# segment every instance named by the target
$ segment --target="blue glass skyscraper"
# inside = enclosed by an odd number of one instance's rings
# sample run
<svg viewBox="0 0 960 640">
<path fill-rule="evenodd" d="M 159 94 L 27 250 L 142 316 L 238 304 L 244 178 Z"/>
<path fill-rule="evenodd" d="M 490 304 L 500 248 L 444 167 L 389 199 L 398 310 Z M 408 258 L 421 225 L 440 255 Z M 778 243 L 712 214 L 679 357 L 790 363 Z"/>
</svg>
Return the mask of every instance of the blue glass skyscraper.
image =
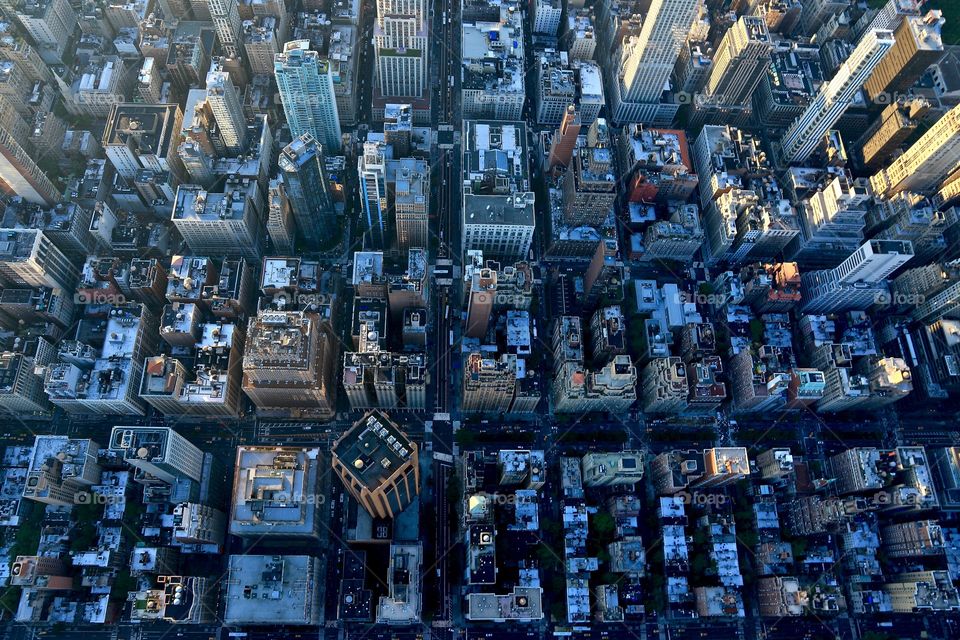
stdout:
<svg viewBox="0 0 960 640">
<path fill-rule="evenodd" d="M 317 246 L 324 238 L 328 238 L 331 230 L 335 224 L 335 214 L 325 174 L 322 148 L 311 134 L 305 133 L 294 140 L 280 152 L 278 162 L 301 240 L 309 248 Z"/>
<path fill-rule="evenodd" d="M 288 125 L 294 138 L 308 133 L 323 144 L 325 149 L 337 153 L 341 147 L 341 131 L 332 76 L 328 61 L 321 58 L 316 51 L 310 51 L 308 40 L 297 40 L 285 43 L 283 52 L 275 55 L 274 67 L 277 84 Z"/>
</svg>

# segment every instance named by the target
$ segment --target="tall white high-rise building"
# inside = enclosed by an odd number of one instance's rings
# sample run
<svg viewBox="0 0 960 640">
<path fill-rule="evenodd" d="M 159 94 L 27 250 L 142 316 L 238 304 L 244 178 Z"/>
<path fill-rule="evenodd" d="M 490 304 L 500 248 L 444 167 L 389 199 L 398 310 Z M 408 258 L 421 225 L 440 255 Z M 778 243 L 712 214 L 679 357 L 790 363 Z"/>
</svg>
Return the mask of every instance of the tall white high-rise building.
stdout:
<svg viewBox="0 0 960 640">
<path fill-rule="evenodd" d="M 78 19 L 76 13 L 68 0 L 50 0 L 39 2 L 7 2 L 3 3 L 7 17 L 15 15 L 23 28 L 35 42 L 41 56 L 47 64 L 60 63 L 60 59 L 76 27 Z"/>
<path fill-rule="evenodd" d="M 175 228 L 193 252 L 198 255 L 239 255 L 251 260 L 260 260 L 262 251 L 261 225 L 262 197 L 257 181 L 230 177 L 220 193 L 209 192 L 196 185 L 181 185 L 177 192 L 171 219 Z"/>
<path fill-rule="evenodd" d="M 766 23 L 762 18 L 755 16 L 743 16 L 730 27 L 719 44 L 704 92 L 716 103 L 726 105 L 749 104 L 754 91 L 770 63 L 771 39 Z"/>
<path fill-rule="evenodd" d="M 7 193 L 15 194 L 32 203 L 51 206 L 57 204 L 61 198 L 59 190 L 32 158 L 29 152 L 4 128 L 0 127 L 0 189 Z"/>
<path fill-rule="evenodd" d="M 914 255 L 912 245 L 909 241 L 869 240 L 837 267 L 833 269 L 806 272 L 802 275 L 803 313 L 814 314 L 837 313 L 850 310 L 865 310 L 876 304 L 886 304 L 889 300 L 889 290 L 886 278 L 911 259 Z"/>
<path fill-rule="evenodd" d="M 556 36 L 559 29 L 563 5 L 562 0 L 534 0 L 532 8 L 533 14 L 533 29 L 534 33 L 544 34 L 552 36 Z"/>
<path fill-rule="evenodd" d="M 532 244 L 536 222 L 534 210 L 534 193 L 530 190 L 528 164 L 529 151 L 526 125 L 521 122 L 491 121 L 469 121 L 464 121 L 462 178 L 463 182 L 462 217 L 464 251 L 479 249 L 484 255 L 502 260 L 521 260 L 526 257 Z"/>
<path fill-rule="evenodd" d="M 239 47 L 242 24 L 237 5 L 237 0 L 207 0 L 210 15 L 223 53 L 229 57 L 239 57 Z"/>
<path fill-rule="evenodd" d="M 376 61 L 376 75 L 381 95 L 392 97 L 420 97 L 424 92 L 428 75 L 427 54 L 428 50 L 427 5 L 425 0 L 377 0 L 377 21 L 374 33 L 374 42 Z"/>
<path fill-rule="evenodd" d="M 908 241 L 884 240 L 870 240 L 864 244 L 835 269 L 837 280 L 841 282 L 854 283 L 860 282 L 873 283 L 882 281 L 912 258 L 914 254 L 912 244 Z"/>
<path fill-rule="evenodd" d="M 383 140 L 369 140 L 364 143 L 363 153 L 358 159 L 358 172 L 360 184 L 361 196 L 368 231 L 369 247 L 375 249 L 383 249 L 386 238 L 387 208 L 386 179 L 386 163 L 390 149 Z"/>
<path fill-rule="evenodd" d="M 928 192 L 936 190 L 941 184 L 960 164 L 960 106 L 956 106 L 945 114 L 920 138 L 903 154 L 896 159 L 888 168 L 879 172 L 871 178 L 871 187 L 878 196 L 889 197 L 903 191 Z"/>
<path fill-rule="evenodd" d="M 806 160 L 822 140 L 827 131 L 834 126 L 847 109 L 879 63 L 894 44 L 893 32 L 882 30 L 873 30 L 865 35 L 846 61 L 842 64 L 831 81 L 825 84 L 803 114 L 793 123 L 781 140 L 781 153 L 784 162 L 795 163 Z"/>
<path fill-rule="evenodd" d="M 233 84 L 228 73 L 215 66 L 206 76 L 206 100 L 213 114 L 228 152 L 234 154 L 239 154 L 244 144 L 245 132 L 245 120 L 240 96 Z"/>
<path fill-rule="evenodd" d="M 202 479 L 203 461 L 203 452 L 170 427 L 116 426 L 112 430 L 110 439 L 109 450 L 120 454 L 126 462 L 138 470 L 137 480 L 147 484 L 159 482 L 173 484 L 179 479 L 189 479 L 199 483 Z"/>
<path fill-rule="evenodd" d="M 921 12 L 919 4 L 916 0 L 890 0 L 874 15 L 864 32 L 874 29 L 885 29 L 893 31 L 899 26 L 905 16 L 919 16 Z"/>
<path fill-rule="evenodd" d="M 631 119 L 630 112 L 634 110 L 626 103 L 658 103 L 666 88 L 682 47 L 686 41 L 692 24 L 697 15 L 702 0 L 652 0 L 638 36 L 627 37 L 623 43 L 617 74 L 615 78 L 614 105 L 614 120 L 621 123 Z"/>
<path fill-rule="evenodd" d="M 329 60 L 321 59 L 317 51 L 311 51 L 309 40 L 297 40 L 286 43 L 282 52 L 275 56 L 274 71 L 285 115 L 293 137 L 298 137 L 308 132 L 329 151 L 336 152 L 341 149 L 341 130 Z"/>
</svg>

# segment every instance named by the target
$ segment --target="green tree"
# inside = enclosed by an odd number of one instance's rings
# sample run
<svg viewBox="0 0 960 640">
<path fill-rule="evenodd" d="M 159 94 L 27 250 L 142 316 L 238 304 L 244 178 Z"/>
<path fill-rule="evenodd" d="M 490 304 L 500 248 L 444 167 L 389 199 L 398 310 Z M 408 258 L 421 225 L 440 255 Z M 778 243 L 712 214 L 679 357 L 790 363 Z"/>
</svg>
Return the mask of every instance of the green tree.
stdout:
<svg viewBox="0 0 960 640">
<path fill-rule="evenodd" d="M 808 544 L 805 538 L 797 538 L 792 541 L 791 545 L 794 558 L 795 561 L 803 558 L 806 554 Z"/>
<path fill-rule="evenodd" d="M 7 586 L 0 597 L 0 618 L 6 617 L 6 614 L 12 614 L 16 613 L 21 595 L 21 587 L 17 586 Z"/>
<path fill-rule="evenodd" d="M 456 433 L 454 438 L 457 444 L 462 447 L 471 447 L 475 445 L 477 441 L 477 435 L 471 430 L 461 428 Z"/>
<path fill-rule="evenodd" d="M 542 542 L 536 547 L 536 555 L 541 567 L 545 571 L 555 571 L 559 568 L 561 563 L 555 551 Z"/>
<path fill-rule="evenodd" d="M 128 569 L 123 569 L 117 573 L 111 588 L 110 600 L 116 602 L 126 601 L 129 592 L 135 590 L 137 586 L 137 580 L 131 576 Z"/>
<path fill-rule="evenodd" d="M 591 528 L 593 528 L 598 537 L 605 540 L 612 539 L 616 529 L 616 523 L 614 519 L 609 513 L 603 512 L 599 512 L 590 518 L 590 522 Z"/>
<path fill-rule="evenodd" d="M 462 485 L 458 476 L 454 474 L 450 478 L 447 485 L 446 494 L 446 498 L 449 504 L 454 505 L 458 504 L 461 498 L 463 490 Z"/>
</svg>

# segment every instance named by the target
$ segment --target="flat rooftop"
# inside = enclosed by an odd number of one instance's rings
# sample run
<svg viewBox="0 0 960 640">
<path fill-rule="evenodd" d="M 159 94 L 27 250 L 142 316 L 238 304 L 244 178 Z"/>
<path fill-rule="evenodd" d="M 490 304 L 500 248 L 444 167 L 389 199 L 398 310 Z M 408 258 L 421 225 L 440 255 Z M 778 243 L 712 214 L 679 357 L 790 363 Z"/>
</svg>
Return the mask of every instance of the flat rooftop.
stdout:
<svg viewBox="0 0 960 640">
<path fill-rule="evenodd" d="M 244 369 L 308 369 L 315 365 L 311 356 L 313 338 L 310 325 L 314 320 L 307 315 L 299 312 L 263 312 L 250 322 L 244 360 Z"/>
<path fill-rule="evenodd" d="M 419 544 L 391 544 L 390 549 L 390 560 L 387 579 L 389 590 L 389 594 L 380 598 L 377 609 L 377 622 L 388 624 L 410 624 L 419 621 L 421 609 L 421 587 L 420 583 L 422 556 L 422 550 Z"/>
<path fill-rule="evenodd" d="M 272 289 L 283 289 L 296 287 L 299 278 L 300 264 L 300 258 L 290 257 L 269 257 L 263 259 L 263 267 L 261 281 L 261 289 L 265 290 Z"/>
<path fill-rule="evenodd" d="M 466 120 L 464 124 L 464 142 L 463 163 L 464 179 L 474 181 L 488 174 L 492 173 L 507 180 L 512 191 L 524 191 L 528 189 L 527 150 L 527 130 L 524 122 L 473 120 Z M 478 192 L 476 186 L 473 191 Z"/>
<path fill-rule="evenodd" d="M 373 412 L 357 423 L 334 444 L 332 452 L 351 472 L 354 479 L 361 484 L 372 489 L 379 487 L 383 479 L 392 475 L 396 468 L 406 463 L 416 451 L 417 446 L 391 421 L 379 412 Z"/>
<path fill-rule="evenodd" d="M 58 459 L 62 465 L 60 472 L 61 478 L 65 480 L 84 475 L 84 466 L 90 462 L 96 463 L 98 444 L 88 439 L 74 439 L 63 436 L 36 436 L 32 458 L 28 469 L 34 471 L 38 470 L 52 459 Z"/>
<path fill-rule="evenodd" d="M 229 625 L 243 624 L 250 625 L 310 625 L 319 623 L 321 601 L 319 597 L 320 575 L 318 560 L 308 556 L 232 555 L 229 559 L 227 580 L 221 585 L 225 604 L 224 622 Z"/>
<path fill-rule="evenodd" d="M 319 449 L 306 449 L 287 447 L 238 447 L 233 492 L 233 508 L 230 525 L 230 533 L 243 536 L 313 536 L 317 529 L 317 512 L 319 505 L 317 498 L 317 479 L 320 455 Z"/>
<path fill-rule="evenodd" d="M 27 260 L 33 255 L 35 247 L 39 242 L 42 233 L 38 230 L 20 229 L 0 229 L 0 261 L 7 262 L 17 262 Z"/>
<path fill-rule="evenodd" d="M 490 593 L 472 593 L 467 596 L 468 611 L 467 618 L 471 620 L 539 620 L 543 618 L 542 603 L 542 589 L 538 587 L 514 587 L 512 592 L 501 595 Z"/>
<path fill-rule="evenodd" d="M 174 135 L 180 132 L 174 131 L 179 105 L 172 104 L 154 105 L 125 103 L 113 106 L 102 140 L 105 146 L 130 146 L 136 153 L 147 154 L 165 155 Z"/>
<path fill-rule="evenodd" d="M 209 192 L 194 185 L 183 185 L 178 189 L 172 219 L 200 222 L 214 222 L 232 220 L 242 220 L 247 210 L 248 199 L 245 193 L 248 189 L 230 189 L 223 193 L 217 193 Z"/>
<path fill-rule="evenodd" d="M 353 284 L 369 283 L 376 279 L 383 276 L 383 252 L 375 251 L 363 251 L 354 253 Z"/>
</svg>

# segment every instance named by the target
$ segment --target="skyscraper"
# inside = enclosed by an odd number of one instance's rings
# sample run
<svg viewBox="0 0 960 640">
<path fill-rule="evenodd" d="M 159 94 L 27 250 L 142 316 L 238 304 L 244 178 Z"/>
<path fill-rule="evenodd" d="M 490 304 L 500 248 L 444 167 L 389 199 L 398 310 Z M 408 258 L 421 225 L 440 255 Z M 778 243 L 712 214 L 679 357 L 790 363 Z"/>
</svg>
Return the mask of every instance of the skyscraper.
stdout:
<svg viewBox="0 0 960 640">
<path fill-rule="evenodd" d="M 465 282 L 469 283 L 468 298 L 468 310 L 464 335 L 468 337 L 483 339 L 487 333 L 490 318 L 496 296 L 497 280 L 497 270 L 485 266 L 481 251 L 472 250 L 467 252 L 468 262 L 465 268 Z"/>
<path fill-rule="evenodd" d="M 465 120 L 463 131 L 463 209 L 461 214 L 464 250 L 481 249 L 486 257 L 517 260 L 525 258 L 532 244 L 536 221 L 534 213 L 534 194 L 529 190 L 527 130 L 523 122 Z"/>
<path fill-rule="evenodd" d="M 396 156 L 401 158 L 409 156 L 411 152 L 412 134 L 412 105 L 406 104 L 389 103 L 385 105 L 383 131 L 385 143 L 392 147 Z"/>
<path fill-rule="evenodd" d="M 61 289 L 72 290 L 76 285 L 78 273 L 76 267 L 68 257 L 58 249 L 45 232 L 38 229 L 0 229 L 0 278 L 7 283 L 20 287 L 48 287 L 52 289 Z"/>
<path fill-rule="evenodd" d="M 823 24 L 833 16 L 840 13 L 849 4 L 844 0 L 804 0 L 801 7 L 800 26 L 801 32 L 806 35 L 812 36 Z"/>
<path fill-rule="evenodd" d="M 462 390 L 461 410 L 465 413 L 478 413 L 495 414 L 509 411 L 516 388 L 516 356 L 512 354 L 504 354 L 498 359 L 489 354 L 485 355 L 474 351 L 466 357 L 461 392 Z"/>
<path fill-rule="evenodd" d="M 729 28 L 718 46 L 711 72 L 706 84 L 705 92 L 709 98 L 717 104 L 728 105 L 749 104 L 755 89 L 770 63 L 771 40 L 767 26 L 762 18 L 755 16 L 743 16 Z"/>
<path fill-rule="evenodd" d="M 0 191 L 9 194 L 19 196 L 31 203 L 51 206 L 59 203 L 61 196 L 55 186 L 27 152 L 5 128 L 0 128 Z"/>
<path fill-rule="evenodd" d="M 553 36 L 557 35 L 560 24 L 563 7 L 561 0 L 536 0 L 532 3 L 533 23 L 533 32 Z"/>
<path fill-rule="evenodd" d="M 102 469 L 97 460 L 98 444 L 90 439 L 73 439 L 66 436 L 45 435 L 36 437 L 30 458 L 22 497 L 43 503 L 61 506 L 69 506 L 78 504 L 76 496 L 100 481 Z"/>
<path fill-rule="evenodd" d="M 209 12 L 224 54 L 229 57 L 236 58 L 239 54 L 239 44 L 242 25 L 236 0 L 207 0 Z"/>
<path fill-rule="evenodd" d="M 268 218 L 266 224 L 266 229 L 275 252 L 281 255 L 293 254 L 295 247 L 295 225 L 290 204 L 283 181 L 279 179 L 274 179 L 269 182 L 268 197 Z"/>
<path fill-rule="evenodd" d="M 360 184 L 361 196 L 368 233 L 368 248 L 377 249 L 383 249 L 386 238 L 387 210 L 386 177 L 386 162 L 392 150 L 381 140 L 368 140 L 364 144 L 363 153 L 358 159 L 358 172 Z"/>
<path fill-rule="evenodd" d="M 244 351 L 242 390 L 258 408 L 291 412 L 301 415 L 309 414 L 321 419 L 328 419 L 334 415 L 336 378 L 333 369 L 337 356 L 337 347 L 329 323 L 315 313 L 299 311 L 262 311 L 258 316 L 250 318 Z"/>
<path fill-rule="evenodd" d="M 5 14 L 10 17 L 15 14 L 20 24 L 36 43 L 40 54 L 48 64 L 61 63 L 61 58 L 77 24 L 77 15 L 68 0 L 51 0 L 44 2 L 4 2 Z"/>
<path fill-rule="evenodd" d="M 400 514 L 419 494 L 418 446 L 408 438 L 404 432 L 384 414 L 378 411 L 368 413 L 334 443 L 332 449 L 332 469 L 342 481 L 346 489 L 373 517 L 392 518 Z"/>
<path fill-rule="evenodd" d="M 381 95 L 393 97 L 420 97 L 424 92 L 428 70 L 427 61 L 427 5 L 425 0 L 377 0 L 377 21 L 374 33 L 374 42 L 376 61 L 376 75 Z"/>
<path fill-rule="evenodd" d="M 802 312 L 810 314 L 834 313 L 850 310 L 865 310 L 876 304 L 881 304 L 889 300 L 889 289 L 885 279 L 914 256 L 911 242 L 886 240 L 869 240 L 836 268 L 809 272 L 802 274 Z"/>
<path fill-rule="evenodd" d="M 207 102 L 213 114 L 228 152 L 232 154 L 238 154 L 242 149 L 246 132 L 245 121 L 241 99 L 228 74 L 216 64 L 206 76 Z"/>
<path fill-rule="evenodd" d="M 429 168 L 425 160 L 413 158 L 401 158 L 396 163 L 395 179 L 393 192 L 397 246 L 401 251 L 406 252 L 415 247 L 427 247 L 428 239 L 429 194 Z"/>
<path fill-rule="evenodd" d="M 956 106 L 944 115 L 902 155 L 897 158 L 888 168 L 879 172 L 871 178 L 871 186 L 877 196 L 888 197 L 905 190 L 920 192 L 930 192 L 936 190 L 947 176 L 960 164 L 960 106 Z"/>
<path fill-rule="evenodd" d="M 868 167 L 875 170 L 892 157 L 894 153 L 917 129 L 921 120 L 931 108 L 931 103 L 922 97 L 910 99 L 900 98 L 885 107 L 878 118 L 856 143 L 856 147 L 860 149 L 864 163 Z"/>
<path fill-rule="evenodd" d="M 329 150 L 335 152 L 341 149 L 341 130 L 329 61 L 320 58 L 318 53 L 309 49 L 309 40 L 297 40 L 286 43 L 282 52 L 275 56 L 274 67 L 277 84 L 287 121 L 293 136 L 309 133 Z"/>
<path fill-rule="evenodd" d="M 117 171 L 130 185 L 134 185 L 144 170 L 169 174 L 168 182 L 171 191 L 186 178 L 186 172 L 177 150 L 179 137 L 183 130 L 183 115 L 179 105 L 173 104 L 150 105 L 130 103 L 115 103 L 111 109 L 101 141 L 106 155 Z M 172 193 L 167 197 L 172 201 Z"/>
<path fill-rule="evenodd" d="M 621 56 L 614 80 L 613 103 L 614 119 L 618 124 L 635 120 L 638 109 L 629 103 L 655 104 L 659 102 L 670 78 L 681 49 L 685 42 L 700 5 L 700 0 L 652 0 L 638 36 L 625 39 L 622 47 Z"/>
<path fill-rule="evenodd" d="M 834 126 L 852 102 L 864 83 L 894 44 L 893 32 L 881 30 L 873 30 L 865 35 L 846 61 L 842 64 L 831 81 L 825 84 L 804 112 L 791 126 L 781 140 L 781 153 L 784 161 L 790 163 L 804 162 L 820 143 L 827 130 Z"/>
<path fill-rule="evenodd" d="M 280 152 L 278 163 L 295 220 L 299 236 L 306 246 L 314 247 L 327 237 L 335 222 L 333 207 L 330 197 L 324 169 L 322 148 L 310 133 L 304 133 L 295 139 Z"/>
<path fill-rule="evenodd" d="M 872 17 L 863 32 L 873 29 L 880 29 L 895 30 L 906 16 L 915 16 L 920 15 L 919 0 L 888 0 Z M 865 13 L 858 23 L 862 21 L 869 15 Z"/>
<path fill-rule="evenodd" d="M 322 457 L 319 449 L 291 447 L 255 446 L 242 446 L 237 449 L 234 469 L 232 505 L 229 532 L 234 535 L 259 540 L 304 541 L 316 541 L 320 528 L 320 503 L 313 498 L 318 488 Z"/>
<path fill-rule="evenodd" d="M 118 426 L 112 428 L 109 450 L 118 453 L 129 464 L 137 469 L 137 479 L 141 482 L 161 482 L 173 485 L 180 479 L 189 479 L 199 483 L 202 479 L 203 461 L 204 453 L 173 429 L 166 427 Z"/>
<path fill-rule="evenodd" d="M 895 101 L 898 93 L 904 92 L 915 83 L 930 65 L 938 61 L 943 55 L 943 44 L 940 31 L 944 21 L 941 11 L 931 10 L 924 17 L 904 16 L 898 27 L 893 30 L 896 42 L 890 52 L 875 69 L 864 86 L 870 99 L 881 104 L 888 104 Z"/>
<path fill-rule="evenodd" d="M 392 231 L 396 230 L 396 246 L 404 253 L 415 247 L 425 247 L 427 243 L 429 206 L 429 168 L 425 160 L 409 157 L 399 157 L 398 147 L 409 147 L 408 139 L 402 132 L 386 131 L 382 133 L 369 133 L 363 147 L 363 153 L 358 157 L 357 164 L 364 219 L 367 230 L 366 248 L 380 250 L 388 248 L 394 237 Z M 394 214 L 391 221 L 390 210 Z"/>
<path fill-rule="evenodd" d="M 263 239 L 261 234 L 263 197 L 257 181 L 244 178 L 229 177 L 220 192 L 207 191 L 198 185 L 187 184 L 180 186 L 176 193 L 171 219 L 176 229 L 193 252 L 199 255 L 240 255 L 250 260 L 259 260 L 262 252 Z"/>
<path fill-rule="evenodd" d="M 835 269 L 838 281 L 850 283 L 863 282 L 878 282 L 886 278 L 913 257 L 913 251 L 911 243 L 891 240 L 872 240 L 863 244 L 858 250 Z"/>
<path fill-rule="evenodd" d="M 548 162 L 548 169 L 551 170 L 560 165 L 567 168 L 570 164 L 581 126 L 581 122 L 575 106 L 571 104 L 567 107 L 558 130 L 554 133 L 551 144 Z"/>
</svg>

